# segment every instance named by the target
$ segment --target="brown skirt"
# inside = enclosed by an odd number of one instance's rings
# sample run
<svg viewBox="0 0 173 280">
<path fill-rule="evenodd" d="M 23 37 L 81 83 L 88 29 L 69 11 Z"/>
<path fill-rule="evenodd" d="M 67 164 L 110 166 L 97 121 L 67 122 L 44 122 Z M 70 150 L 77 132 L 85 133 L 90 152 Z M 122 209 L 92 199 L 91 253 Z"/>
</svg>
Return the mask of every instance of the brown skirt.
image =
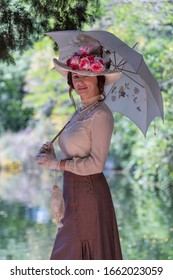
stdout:
<svg viewBox="0 0 173 280">
<path fill-rule="evenodd" d="M 63 194 L 65 202 L 65 215 L 62 221 L 63 226 L 58 231 L 50 259 L 55 260 L 118 260 L 122 259 L 122 255 L 121 250 L 116 219 L 112 200 L 109 187 L 103 173 L 93 174 L 95 175 L 81 176 L 65 171 L 64 173 Z"/>
</svg>

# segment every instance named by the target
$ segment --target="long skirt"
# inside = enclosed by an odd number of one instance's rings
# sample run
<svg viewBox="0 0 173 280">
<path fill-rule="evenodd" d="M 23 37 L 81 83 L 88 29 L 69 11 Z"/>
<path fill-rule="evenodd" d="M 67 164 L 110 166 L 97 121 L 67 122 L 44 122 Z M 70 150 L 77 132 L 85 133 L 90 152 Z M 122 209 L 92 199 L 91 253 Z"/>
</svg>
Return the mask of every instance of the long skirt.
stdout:
<svg viewBox="0 0 173 280">
<path fill-rule="evenodd" d="M 108 184 L 103 173 L 94 174 L 94 175 L 83 176 L 77 175 L 67 171 L 65 171 L 63 181 L 63 193 L 65 204 L 65 214 L 62 220 L 63 225 L 58 231 L 53 248 L 50 259 L 55 260 L 118 260 L 122 259 L 122 255 L 121 250 L 117 225 L 114 208 Z"/>
</svg>

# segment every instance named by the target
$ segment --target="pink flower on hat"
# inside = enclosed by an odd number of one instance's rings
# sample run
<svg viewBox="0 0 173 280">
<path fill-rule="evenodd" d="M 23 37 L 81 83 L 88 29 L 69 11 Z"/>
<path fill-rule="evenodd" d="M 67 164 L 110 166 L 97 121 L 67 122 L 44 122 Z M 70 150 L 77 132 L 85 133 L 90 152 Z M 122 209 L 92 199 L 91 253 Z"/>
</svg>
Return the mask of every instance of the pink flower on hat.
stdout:
<svg viewBox="0 0 173 280">
<path fill-rule="evenodd" d="M 79 68 L 81 70 L 89 70 L 91 65 L 90 66 L 90 62 L 88 58 L 86 57 L 80 59 Z"/>
<path fill-rule="evenodd" d="M 70 59 L 70 64 L 73 65 L 79 65 L 79 56 L 75 55 Z"/>
<path fill-rule="evenodd" d="M 79 50 L 79 51 L 74 53 L 74 54 L 71 58 L 66 61 L 67 66 L 73 69 L 74 70 L 78 70 L 90 71 L 98 73 L 103 72 L 105 69 L 104 62 L 102 58 L 102 57 L 99 56 L 92 53 L 91 55 L 91 50 L 92 50 L 91 46 L 82 46 Z"/>
<path fill-rule="evenodd" d="M 103 72 L 105 69 L 104 65 L 98 60 L 96 60 L 91 66 L 91 71 L 98 73 Z"/>
</svg>

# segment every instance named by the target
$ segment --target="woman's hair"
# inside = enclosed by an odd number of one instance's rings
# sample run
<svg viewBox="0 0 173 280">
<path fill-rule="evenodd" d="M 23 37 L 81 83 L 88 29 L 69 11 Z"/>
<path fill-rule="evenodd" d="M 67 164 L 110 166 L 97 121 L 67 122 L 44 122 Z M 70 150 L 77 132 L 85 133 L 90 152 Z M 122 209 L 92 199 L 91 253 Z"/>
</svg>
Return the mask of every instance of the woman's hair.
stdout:
<svg viewBox="0 0 173 280">
<path fill-rule="evenodd" d="M 105 77 L 104 75 L 100 75 L 102 76 L 97 76 L 98 86 L 100 96 L 102 96 L 102 98 L 98 101 L 104 101 L 106 97 L 104 93 Z M 68 71 L 67 82 L 70 87 L 69 88 L 69 93 L 70 99 L 71 99 L 74 106 L 76 109 L 76 105 L 74 99 L 72 95 L 72 92 L 74 88 L 72 78 L 72 74 L 73 73 L 69 72 Z"/>
</svg>

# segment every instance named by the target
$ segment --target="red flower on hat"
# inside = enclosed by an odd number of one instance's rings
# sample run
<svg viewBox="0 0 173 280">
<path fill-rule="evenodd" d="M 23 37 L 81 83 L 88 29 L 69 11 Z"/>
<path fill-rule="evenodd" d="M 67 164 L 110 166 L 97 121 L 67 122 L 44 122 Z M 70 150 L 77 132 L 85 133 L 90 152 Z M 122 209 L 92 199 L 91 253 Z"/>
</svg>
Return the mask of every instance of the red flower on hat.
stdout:
<svg viewBox="0 0 173 280">
<path fill-rule="evenodd" d="M 91 64 L 92 63 L 94 62 L 94 56 L 93 55 L 89 55 L 88 58 Z"/>
<path fill-rule="evenodd" d="M 79 66 L 77 65 L 72 65 L 71 68 L 72 66 L 72 70 L 78 70 L 79 68 Z"/>
<path fill-rule="evenodd" d="M 68 59 L 66 63 L 68 67 L 69 66 L 70 68 L 71 64 L 71 59 Z"/>
<path fill-rule="evenodd" d="M 105 70 L 105 66 L 98 60 L 96 60 L 91 66 L 91 71 L 99 73 L 104 71 Z"/>
</svg>

